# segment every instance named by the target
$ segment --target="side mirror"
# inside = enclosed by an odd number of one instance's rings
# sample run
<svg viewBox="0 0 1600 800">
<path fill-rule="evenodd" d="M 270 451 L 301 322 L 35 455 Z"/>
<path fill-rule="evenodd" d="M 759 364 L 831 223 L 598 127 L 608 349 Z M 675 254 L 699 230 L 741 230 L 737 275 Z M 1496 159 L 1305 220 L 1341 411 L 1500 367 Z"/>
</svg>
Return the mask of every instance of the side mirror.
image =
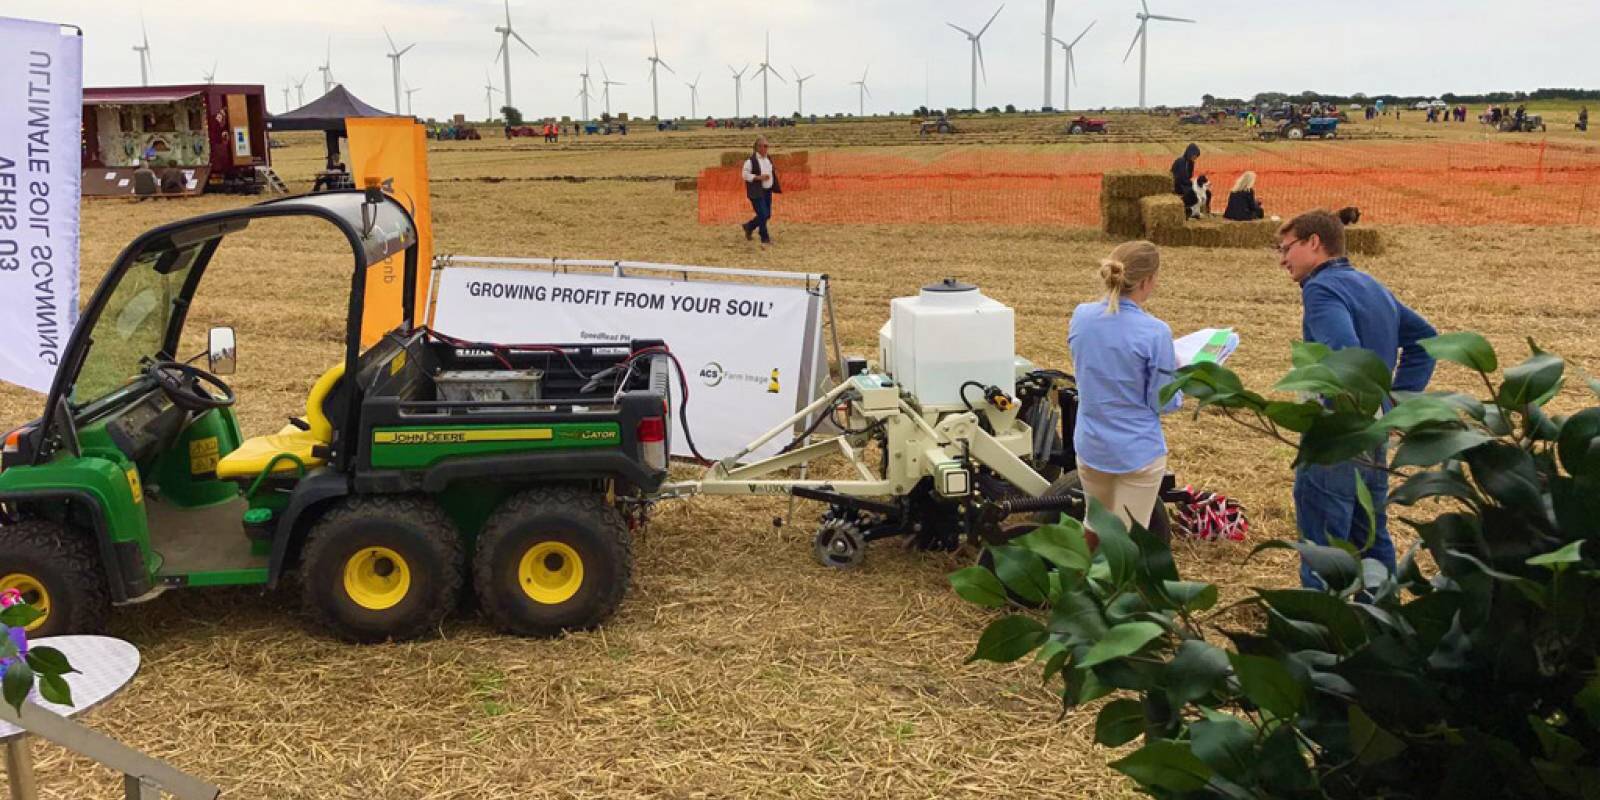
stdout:
<svg viewBox="0 0 1600 800">
<path fill-rule="evenodd" d="M 234 329 L 230 327 L 218 327 L 210 329 L 208 340 L 208 369 L 212 374 L 220 376 L 232 375 L 236 372 L 237 364 L 236 337 Z"/>
</svg>

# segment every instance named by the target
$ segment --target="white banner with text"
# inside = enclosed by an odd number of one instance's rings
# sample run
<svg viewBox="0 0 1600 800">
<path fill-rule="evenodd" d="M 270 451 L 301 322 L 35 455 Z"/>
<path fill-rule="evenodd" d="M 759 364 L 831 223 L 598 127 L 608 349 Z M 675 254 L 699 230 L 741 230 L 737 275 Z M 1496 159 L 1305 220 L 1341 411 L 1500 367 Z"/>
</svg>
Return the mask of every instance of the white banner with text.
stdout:
<svg viewBox="0 0 1600 800">
<path fill-rule="evenodd" d="M 683 280 L 622 274 L 450 266 L 438 273 L 432 326 L 443 334 L 473 341 L 502 344 L 626 343 L 641 339 L 663 339 L 681 363 L 689 386 L 688 423 L 701 455 L 715 459 L 730 456 L 814 400 L 819 375 L 826 369 L 821 336 L 821 292 L 813 285 L 769 285 L 716 280 Z M 674 416 L 673 455 L 691 456 L 675 410 L 682 401 L 677 379 L 672 382 Z M 752 456 L 774 455 L 791 437 L 779 436 Z M 696 267 L 695 275 L 716 275 L 717 269 Z M 648 268 L 667 275 L 668 266 Z"/>
<path fill-rule="evenodd" d="M 78 276 L 82 85 L 82 37 L 57 24 L 0 18 L 0 120 L 0 379 L 41 392 L 47 391 L 78 315 Z"/>
</svg>

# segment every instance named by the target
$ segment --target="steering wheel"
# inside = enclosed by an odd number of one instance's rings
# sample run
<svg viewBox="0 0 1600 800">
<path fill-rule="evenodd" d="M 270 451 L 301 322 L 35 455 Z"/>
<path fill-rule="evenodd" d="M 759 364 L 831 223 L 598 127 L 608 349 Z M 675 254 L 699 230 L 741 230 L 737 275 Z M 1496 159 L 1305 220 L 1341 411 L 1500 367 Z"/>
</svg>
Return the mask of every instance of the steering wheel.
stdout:
<svg viewBox="0 0 1600 800">
<path fill-rule="evenodd" d="M 151 377 L 174 404 L 187 411 L 196 412 L 233 406 L 237 398 L 234 391 L 218 377 L 195 366 L 175 361 L 158 361 L 148 367 L 146 374 Z"/>
</svg>

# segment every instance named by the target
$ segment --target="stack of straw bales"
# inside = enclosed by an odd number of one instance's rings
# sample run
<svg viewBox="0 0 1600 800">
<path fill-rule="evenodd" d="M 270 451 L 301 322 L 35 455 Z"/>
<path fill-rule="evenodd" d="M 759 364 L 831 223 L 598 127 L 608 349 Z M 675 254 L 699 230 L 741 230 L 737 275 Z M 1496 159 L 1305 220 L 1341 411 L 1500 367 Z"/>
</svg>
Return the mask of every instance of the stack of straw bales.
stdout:
<svg viewBox="0 0 1600 800">
<path fill-rule="evenodd" d="M 1106 233 L 1120 240 L 1145 238 L 1159 245 L 1225 248 L 1265 248 L 1274 244 L 1280 222 L 1269 220 L 1241 222 L 1212 217 L 1202 220 L 1189 220 L 1180 198 L 1171 193 L 1171 177 L 1163 172 L 1110 171 L 1103 176 L 1101 200 L 1102 226 Z M 1346 227 L 1346 243 L 1348 252 L 1366 255 L 1382 254 L 1384 247 L 1379 230 L 1368 226 Z"/>
<path fill-rule="evenodd" d="M 1102 178 L 1101 207 L 1102 228 L 1107 234 L 1120 239 L 1131 239 L 1143 236 L 1145 231 L 1143 213 L 1140 202 L 1143 198 L 1158 195 L 1171 195 L 1171 176 L 1164 173 L 1134 170 L 1113 170 L 1105 173 Z"/>
</svg>

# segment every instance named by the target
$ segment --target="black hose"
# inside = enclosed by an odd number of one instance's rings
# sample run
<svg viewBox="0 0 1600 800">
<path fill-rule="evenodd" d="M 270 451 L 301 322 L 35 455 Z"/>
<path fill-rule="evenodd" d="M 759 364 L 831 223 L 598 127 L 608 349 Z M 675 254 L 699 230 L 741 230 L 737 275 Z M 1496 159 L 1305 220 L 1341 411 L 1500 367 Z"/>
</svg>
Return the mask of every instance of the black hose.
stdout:
<svg viewBox="0 0 1600 800">
<path fill-rule="evenodd" d="M 959 389 L 960 398 L 969 411 L 976 411 L 976 409 L 970 402 L 965 394 L 966 390 L 969 386 L 975 386 L 979 388 L 981 393 L 986 392 L 988 388 L 983 384 L 976 381 L 969 380 L 963 382 Z"/>
</svg>

